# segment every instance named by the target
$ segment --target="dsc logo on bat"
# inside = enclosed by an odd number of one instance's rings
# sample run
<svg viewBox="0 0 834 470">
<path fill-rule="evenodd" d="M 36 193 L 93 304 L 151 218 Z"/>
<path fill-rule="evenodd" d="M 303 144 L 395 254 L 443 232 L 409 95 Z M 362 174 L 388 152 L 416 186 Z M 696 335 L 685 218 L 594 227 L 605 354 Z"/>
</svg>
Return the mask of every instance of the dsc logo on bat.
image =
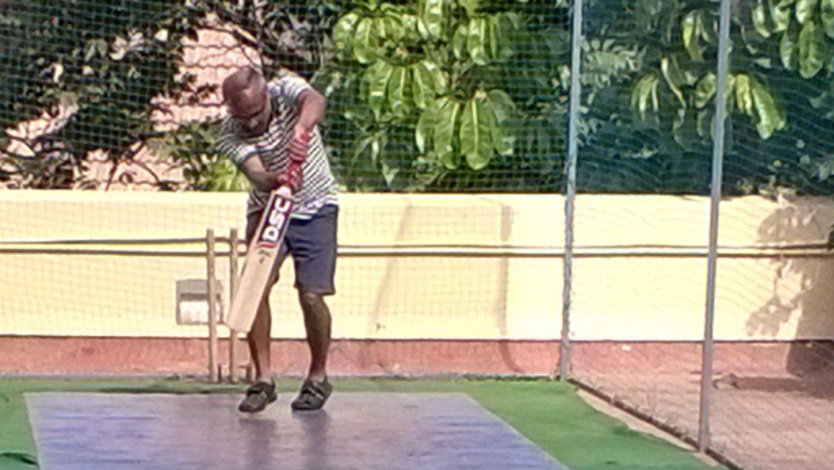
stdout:
<svg viewBox="0 0 834 470">
<path fill-rule="evenodd" d="M 292 207 L 292 200 L 283 198 L 277 197 L 274 198 L 258 242 L 258 248 L 274 249 L 281 238 L 283 228 L 290 214 Z"/>
</svg>

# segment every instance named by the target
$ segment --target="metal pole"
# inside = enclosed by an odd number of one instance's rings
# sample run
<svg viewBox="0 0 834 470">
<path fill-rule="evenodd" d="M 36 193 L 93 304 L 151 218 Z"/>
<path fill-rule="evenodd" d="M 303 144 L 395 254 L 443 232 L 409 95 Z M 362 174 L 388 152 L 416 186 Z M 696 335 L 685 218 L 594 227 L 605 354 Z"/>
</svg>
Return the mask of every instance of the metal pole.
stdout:
<svg viewBox="0 0 834 470">
<path fill-rule="evenodd" d="M 229 248 L 230 283 L 229 298 L 229 307 L 233 303 L 238 281 L 238 232 L 236 228 L 230 230 Z M 237 348 L 238 332 L 230 327 L 229 336 L 229 363 L 230 383 L 238 383 L 237 358 Z"/>
<path fill-rule="evenodd" d="M 715 113 L 710 210 L 706 304 L 703 341 L 698 444 L 699 451 L 705 452 L 710 445 L 710 403 L 713 372 L 714 315 L 716 279 L 718 234 L 724 148 L 728 73 L 730 16 L 731 0 L 721 0 L 717 73 L 715 103 Z"/>
<path fill-rule="evenodd" d="M 211 382 L 218 382 L 217 361 L 217 329 L 216 306 L 216 287 L 215 264 L 215 241 L 213 229 L 207 229 L 206 244 L 207 267 L 208 317 L 209 339 L 209 378 Z"/>
<path fill-rule="evenodd" d="M 559 379 L 564 381 L 567 377 L 570 361 L 570 331 L 572 276 L 573 244 L 573 228 L 576 187 L 576 169 L 578 152 L 577 139 L 579 120 L 579 111 L 581 103 L 581 86 L 580 82 L 581 64 L 582 18 L 583 0 L 574 0 L 572 20 L 571 59 L 571 83 L 569 109 L 567 159 L 565 168 L 566 180 L 565 205 L 565 252 L 563 268 L 563 290 L 562 323 L 560 346 Z"/>
</svg>

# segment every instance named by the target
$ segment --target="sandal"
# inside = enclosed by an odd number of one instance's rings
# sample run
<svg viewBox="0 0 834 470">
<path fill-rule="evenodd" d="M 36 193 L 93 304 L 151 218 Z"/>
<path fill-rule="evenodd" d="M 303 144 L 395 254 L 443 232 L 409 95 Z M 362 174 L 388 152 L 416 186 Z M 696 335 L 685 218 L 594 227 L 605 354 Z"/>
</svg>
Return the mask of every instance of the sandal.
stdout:
<svg viewBox="0 0 834 470">
<path fill-rule="evenodd" d="M 291 404 L 292 409 L 302 411 L 321 409 L 333 391 L 332 387 L 326 379 L 319 382 L 314 382 L 310 379 L 306 379 L 303 384 L 298 395 Z"/>
<path fill-rule="evenodd" d="M 239 411 L 249 413 L 259 412 L 265 409 L 267 405 L 277 400 L 274 382 L 266 382 L 260 381 L 250 386 L 246 391 L 246 396 L 241 402 L 238 407 Z"/>
</svg>

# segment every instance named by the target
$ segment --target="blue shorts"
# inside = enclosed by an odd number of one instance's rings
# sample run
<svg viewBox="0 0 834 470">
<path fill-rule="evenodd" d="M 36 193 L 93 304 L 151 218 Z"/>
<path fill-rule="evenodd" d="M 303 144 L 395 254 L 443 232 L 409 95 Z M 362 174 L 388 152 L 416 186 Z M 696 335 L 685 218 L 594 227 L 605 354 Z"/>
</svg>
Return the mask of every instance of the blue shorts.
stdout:
<svg viewBox="0 0 834 470">
<path fill-rule="evenodd" d="M 288 254 L 292 255 L 295 271 L 295 286 L 299 291 L 315 293 L 321 295 L 331 295 L 335 293 L 334 277 L 337 248 L 337 235 L 338 205 L 324 205 L 311 219 L 291 219 L 270 278 L 270 285 L 277 283 L 281 265 Z M 247 217 L 246 240 L 248 245 L 258 225 L 262 211 L 249 213 Z"/>
</svg>

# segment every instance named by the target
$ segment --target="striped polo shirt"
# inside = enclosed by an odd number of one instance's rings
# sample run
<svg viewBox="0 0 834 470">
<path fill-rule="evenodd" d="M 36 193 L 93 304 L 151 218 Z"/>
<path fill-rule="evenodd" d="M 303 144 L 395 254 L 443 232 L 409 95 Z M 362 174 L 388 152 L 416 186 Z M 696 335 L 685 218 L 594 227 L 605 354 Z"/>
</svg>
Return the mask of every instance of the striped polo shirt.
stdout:
<svg viewBox="0 0 834 470">
<path fill-rule="evenodd" d="M 271 104 L 272 114 L 267 130 L 260 135 L 246 136 L 238 122 L 227 115 L 221 123 L 218 150 L 229 157 L 239 167 L 248 159 L 257 155 L 263 163 L 264 168 L 268 171 L 282 172 L 286 170 L 289 164 L 287 148 L 299 115 L 298 99 L 302 92 L 313 88 L 303 79 L 294 75 L 288 75 L 267 83 L 268 91 Z M 301 188 L 294 194 L 296 203 L 291 217 L 309 220 L 322 206 L 329 204 L 337 205 L 337 185 L 331 171 L 327 154 L 317 125 L 312 131 L 307 158 L 302 166 L 303 178 Z M 262 210 L 270 193 L 257 190 L 253 187 L 250 193 L 247 214 Z"/>
</svg>

